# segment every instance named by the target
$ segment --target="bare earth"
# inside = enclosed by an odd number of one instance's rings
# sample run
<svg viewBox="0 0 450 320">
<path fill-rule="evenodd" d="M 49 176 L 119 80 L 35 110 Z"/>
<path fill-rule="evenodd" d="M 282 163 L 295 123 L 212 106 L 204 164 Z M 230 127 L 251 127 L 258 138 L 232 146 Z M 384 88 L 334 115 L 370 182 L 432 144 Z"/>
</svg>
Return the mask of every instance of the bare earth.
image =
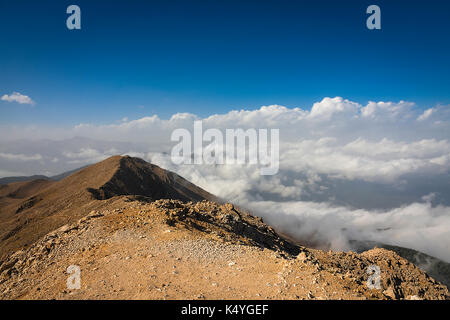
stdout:
<svg viewBox="0 0 450 320">
<path fill-rule="evenodd" d="M 450 299 L 448 289 L 431 278 L 423 271 L 391 251 L 380 249 L 373 249 L 362 254 L 320 251 L 297 246 L 280 237 L 272 228 L 264 224 L 262 220 L 227 204 L 222 205 L 207 201 L 199 202 L 186 202 L 175 200 L 157 200 L 118 195 L 104 200 L 93 200 L 97 209 L 78 220 L 49 233 L 23 250 L 10 254 L 0 264 L 0 298 L 5 299 Z M 66 270 L 72 264 L 81 268 L 81 288 L 70 290 L 66 285 L 69 275 Z M 371 265 L 377 265 L 381 271 L 381 289 L 368 289 L 367 282 L 369 275 L 366 269 Z"/>
</svg>

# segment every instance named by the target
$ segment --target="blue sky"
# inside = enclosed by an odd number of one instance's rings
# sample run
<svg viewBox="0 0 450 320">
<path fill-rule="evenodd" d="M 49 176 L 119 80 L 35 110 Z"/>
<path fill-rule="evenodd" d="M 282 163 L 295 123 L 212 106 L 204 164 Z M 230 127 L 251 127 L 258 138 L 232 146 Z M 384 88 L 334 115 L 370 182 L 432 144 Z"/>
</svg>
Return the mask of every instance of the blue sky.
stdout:
<svg viewBox="0 0 450 320">
<path fill-rule="evenodd" d="M 307 107 L 326 96 L 341 96 L 362 103 L 369 101 L 413 101 L 423 108 L 450 103 L 450 3 L 446 1 L 265 1 L 80 1 L 42 1 L 0 0 L 0 33 L 2 43 L 0 53 L 0 95 L 19 92 L 32 98 L 37 103 L 33 106 L 0 101 L 0 124 L 44 124 L 73 125 L 81 122 L 108 123 L 127 117 L 132 119 L 156 113 L 164 119 L 177 112 L 189 112 L 204 116 L 236 109 L 255 109 L 262 105 L 279 104 L 291 107 Z M 71 31 L 66 28 L 66 7 L 71 4 L 80 5 L 82 13 L 82 30 Z M 379 4 L 382 15 L 382 30 L 368 30 L 364 24 L 368 15 L 364 12 L 369 4 Z"/>
</svg>

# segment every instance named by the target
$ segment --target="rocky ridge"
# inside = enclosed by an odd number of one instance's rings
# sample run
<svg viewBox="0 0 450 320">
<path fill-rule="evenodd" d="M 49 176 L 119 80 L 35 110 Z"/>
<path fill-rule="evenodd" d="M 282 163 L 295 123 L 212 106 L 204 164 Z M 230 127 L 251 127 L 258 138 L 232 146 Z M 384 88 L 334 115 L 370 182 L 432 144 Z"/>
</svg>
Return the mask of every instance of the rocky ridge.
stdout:
<svg viewBox="0 0 450 320">
<path fill-rule="evenodd" d="M 86 216 L 49 233 L 28 248 L 11 254 L 0 262 L 0 298 L 5 299 L 285 299 L 450 299 L 447 288 L 430 277 L 423 271 L 391 251 L 376 248 L 362 253 L 328 252 L 297 246 L 284 239 L 260 219 L 230 204 L 220 204 L 208 201 L 194 202 L 185 202 L 178 200 L 155 200 L 145 197 L 115 196 L 108 200 L 100 210 L 93 210 Z M 72 264 L 81 268 L 81 289 L 67 289 L 67 268 Z M 367 283 L 371 275 L 367 268 L 376 265 L 380 271 L 380 288 L 370 288 Z"/>
</svg>

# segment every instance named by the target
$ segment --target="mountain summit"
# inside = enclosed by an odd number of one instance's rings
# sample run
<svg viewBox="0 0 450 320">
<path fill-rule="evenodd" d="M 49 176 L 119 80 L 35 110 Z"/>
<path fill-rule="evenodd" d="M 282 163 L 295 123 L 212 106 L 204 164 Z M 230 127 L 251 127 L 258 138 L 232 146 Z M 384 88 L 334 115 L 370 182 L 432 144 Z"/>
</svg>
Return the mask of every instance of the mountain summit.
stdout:
<svg viewBox="0 0 450 320">
<path fill-rule="evenodd" d="M 185 201 L 193 201 L 210 200 L 217 199 L 213 195 L 200 188 L 174 173 L 163 169 L 155 165 L 148 163 L 142 159 L 126 156 L 124 157 L 113 157 L 101 163 L 106 163 L 113 162 L 115 170 L 110 179 L 99 188 L 88 188 L 88 191 L 92 193 L 94 197 L 99 200 L 104 200 L 114 196 L 127 195 L 145 196 L 152 200 L 163 199 L 175 199 Z"/>
<path fill-rule="evenodd" d="M 174 199 L 184 201 L 218 200 L 215 196 L 198 187 L 176 174 L 149 163 L 141 159 L 127 156 L 114 156 L 80 170 L 59 181 L 51 181 L 40 179 L 23 182 L 18 182 L 0 186 L 0 258 L 10 252 L 31 244 L 47 233 L 65 224 L 73 222 L 86 215 L 92 210 L 100 208 L 109 202 L 96 200 L 107 200 L 117 196 L 129 195 L 145 197 L 147 201 L 153 201 L 159 199 Z"/>
</svg>

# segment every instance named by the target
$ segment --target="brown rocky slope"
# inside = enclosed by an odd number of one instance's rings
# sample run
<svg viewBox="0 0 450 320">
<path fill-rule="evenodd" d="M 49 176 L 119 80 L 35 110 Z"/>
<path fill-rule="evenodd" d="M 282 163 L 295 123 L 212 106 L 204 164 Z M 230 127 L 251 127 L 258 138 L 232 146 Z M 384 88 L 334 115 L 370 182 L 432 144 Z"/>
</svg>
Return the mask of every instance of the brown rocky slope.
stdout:
<svg viewBox="0 0 450 320">
<path fill-rule="evenodd" d="M 446 299 L 450 297 L 446 287 L 438 283 L 417 267 L 390 251 L 383 249 L 374 249 L 361 254 L 337 252 L 327 252 L 295 246 L 278 236 L 274 230 L 258 219 L 238 210 L 229 204 L 221 205 L 211 202 L 186 203 L 175 200 L 158 200 L 154 202 L 147 202 L 129 197 L 120 196 L 107 200 L 102 211 L 92 211 L 89 215 L 70 225 L 66 225 L 50 233 L 26 250 L 17 251 L 0 264 L 0 294 L 2 299 Z M 67 268 L 72 265 L 79 266 L 81 271 L 81 289 L 67 289 Z M 381 289 L 369 289 L 366 283 L 368 279 L 367 268 L 371 265 L 377 265 L 381 271 Z"/>
</svg>

